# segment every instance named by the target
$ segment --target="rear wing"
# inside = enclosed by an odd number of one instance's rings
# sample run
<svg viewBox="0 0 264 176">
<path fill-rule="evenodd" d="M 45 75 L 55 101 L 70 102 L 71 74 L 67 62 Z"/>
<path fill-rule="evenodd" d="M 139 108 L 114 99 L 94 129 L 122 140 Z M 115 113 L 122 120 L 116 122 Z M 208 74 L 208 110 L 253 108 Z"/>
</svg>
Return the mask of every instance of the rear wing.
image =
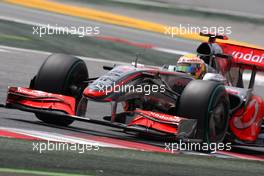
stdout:
<svg viewBox="0 0 264 176">
<path fill-rule="evenodd" d="M 243 68 L 252 70 L 264 72 L 264 50 L 256 48 L 253 48 L 245 46 L 235 45 L 236 44 L 223 43 L 217 42 L 221 47 L 223 51 L 226 55 L 231 55 L 232 57 L 232 61 L 231 61 L 233 66 L 243 67 Z"/>
</svg>

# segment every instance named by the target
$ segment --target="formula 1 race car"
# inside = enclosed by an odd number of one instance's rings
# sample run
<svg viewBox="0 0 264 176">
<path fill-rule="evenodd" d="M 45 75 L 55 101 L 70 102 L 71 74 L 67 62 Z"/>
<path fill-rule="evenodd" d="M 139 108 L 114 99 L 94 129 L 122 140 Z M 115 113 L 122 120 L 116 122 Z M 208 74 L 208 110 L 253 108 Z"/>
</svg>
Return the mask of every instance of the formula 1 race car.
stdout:
<svg viewBox="0 0 264 176">
<path fill-rule="evenodd" d="M 126 132 L 157 136 L 161 138 L 186 139 L 209 143 L 216 142 L 221 142 L 225 139 L 242 144 L 260 144 L 259 140 L 264 114 L 264 102 L 261 97 L 253 94 L 254 83 L 257 72 L 264 72 L 264 50 L 225 43 L 227 37 L 220 35 L 200 34 L 209 38 L 209 42 L 203 42 L 197 49 L 198 55 L 211 67 L 217 72 L 207 73 L 202 80 L 197 80 L 187 74 L 170 70 L 172 66 L 157 67 L 140 65 L 136 62 L 131 65 L 119 65 L 111 67 L 107 66 L 103 68 L 109 72 L 97 78 L 89 78 L 87 67 L 83 60 L 72 56 L 60 54 L 53 54 L 46 59 L 35 76 L 31 81 L 29 88 L 15 87 L 9 87 L 6 103 L 6 108 L 12 108 L 35 113 L 36 117 L 45 123 L 63 126 L 69 126 L 74 120 L 110 126 L 122 129 Z M 88 101 L 105 102 L 110 102 L 112 106 L 111 115 L 105 117 L 100 120 L 87 117 L 89 114 Z M 251 77 L 248 88 L 244 88 L 242 74 L 244 70 L 251 70 Z M 123 107 L 122 112 L 117 112 L 117 107 L 120 103 Z"/>
</svg>

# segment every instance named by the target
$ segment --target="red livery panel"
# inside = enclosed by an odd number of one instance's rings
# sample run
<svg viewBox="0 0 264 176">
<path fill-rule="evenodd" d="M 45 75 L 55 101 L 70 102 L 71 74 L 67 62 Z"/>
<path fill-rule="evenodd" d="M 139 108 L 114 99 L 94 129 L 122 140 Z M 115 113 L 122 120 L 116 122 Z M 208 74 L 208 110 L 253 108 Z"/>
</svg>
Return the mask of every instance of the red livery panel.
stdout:
<svg viewBox="0 0 264 176">
<path fill-rule="evenodd" d="M 256 141 L 261 129 L 261 125 L 264 115 L 264 102 L 261 97 L 257 96 L 253 96 L 246 107 L 242 107 L 236 111 L 232 118 L 230 119 L 229 124 L 231 130 L 234 135 L 239 139 L 243 141 L 247 141 L 252 142 Z"/>
<path fill-rule="evenodd" d="M 253 48 L 242 46 L 224 43 L 218 43 L 221 47 L 222 48 L 224 53 L 227 54 L 232 55 L 232 62 L 234 65 L 239 64 L 237 65 L 252 66 L 250 67 L 254 66 L 260 71 L 264 71 L 264 51 L 260 49 Z"/>
<path fill-rule="evenodd" d="M 180 122 L 183 118 L 162 113 L 154 112 L 150 111 L 146 111 L 137 109 L 137 110 L 134 111 L 138 114 L 136 116 L 129 125 L 130 126 L 136 125 L 145 127 L 172 134 L 176 134 L 177 132 L 177 128 Z"/>
<path fill-rule="evenodd" d="M 57 94 L 49 93 L 41 91 L 29 89 L 28 88 L 16 87 L 9 87 L 8 92 L 8 94 L 6 104 L 9 105 L 20 105 L 32 108 L 35 108 L 49 110 L 53 110 L 62 111 L 70 115 L 75 115 L 75 98 L 67 96 Z"/>
</svg>

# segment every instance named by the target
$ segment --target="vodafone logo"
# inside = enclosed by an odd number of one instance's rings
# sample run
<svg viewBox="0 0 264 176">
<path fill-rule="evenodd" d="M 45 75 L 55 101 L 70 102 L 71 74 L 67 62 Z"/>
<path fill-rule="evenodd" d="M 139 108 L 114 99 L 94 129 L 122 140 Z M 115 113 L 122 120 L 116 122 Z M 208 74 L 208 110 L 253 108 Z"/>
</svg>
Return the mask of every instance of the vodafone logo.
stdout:
<svg viewBox="0 0 264 176">
<path fill-rule="evenodd" d="M 51 94 L 50 93 L 42 92 L 43 91 L 32 90 L 24 88 L 18 87 L 17 92 L 28 95 L 39 96 L 51 96 Z"/>
<path fill-rule="evenodd" d="M 175 116 L 165 114 L 161 113 L 154 112 L 150 111 L 146 111 L 138 109 L 135 111 L 143 114 L 141 115 L 144 116 L 144 114 L 152 117 L 158 119 L 166 121 L 170 121 L 172 122 L 179 123 L 182 119 L 182 118 Z"/>
<path fill-rule="evenodd" d="M 152 117 L 167 121 L 180 122 L 181 119 L 180 118 L 175 116 L 171 116 L 163 114 L 152 112 L 150 114 Z"/>
<path fill-rule="evenodd" d="M 260 55 L 253 54 L 253 51 L 252 51 L 249 53 L 245 53 L 234 51 L 232 54 L 234 58 L 240 59 L 244 59 L 243 60 L 252 62 L 257 63 L 264 63 L 264 54 Z"/>
<path fill-rule="evenodd" d="M 18 87 L 17 92 L 24 94 L 31 94 L 34 93 L 30 90 L 24 88 Z"/>
</svg>

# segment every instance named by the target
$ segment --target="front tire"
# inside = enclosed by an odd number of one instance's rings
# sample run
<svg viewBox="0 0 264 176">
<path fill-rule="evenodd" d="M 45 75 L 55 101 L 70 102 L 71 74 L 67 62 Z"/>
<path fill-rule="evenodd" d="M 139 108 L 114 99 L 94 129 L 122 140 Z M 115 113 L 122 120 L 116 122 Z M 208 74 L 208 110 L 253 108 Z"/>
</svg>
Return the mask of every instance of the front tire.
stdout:
<svg viewBox="0 0 264 176">
<path fill-rule="evenodd" d="M 61 54 L 52 54 L 46 59 L 40 68 L 37 74 L 34 78 L 30 86 L 34 89 L 43 91 L 47 92 L 60 94 L 74 97 L 76 100 L 76 106 L 78 103 L 81 99 L 83 90 L 88 85 L 83 82 L 88 79 L 88 71 L 86 65 L 84 61 L 78 58 L 72 56 Z M 70 119 L 59 118 L 55 116 L 38 113 L 35 113 L 38 119 L 44 122 L 49 124 L 53 124 L 63 126 L 67 126 L 74 122 Z"/>
<path fill-rule="evenodd" d="M 197 127 L 196 138 L 201 139 L 207 143 L 218 143 L 223 141 L 227 132 L 228 123 L 229 117 L 229 99 L 226 91 L 224 85 L 212 81 L 194 80 L 189 83 L 184 90 L 180 98 L 178 105 L 177 115 L 187 118 L 193 119 L 197 119 Z"/>
</svg>

